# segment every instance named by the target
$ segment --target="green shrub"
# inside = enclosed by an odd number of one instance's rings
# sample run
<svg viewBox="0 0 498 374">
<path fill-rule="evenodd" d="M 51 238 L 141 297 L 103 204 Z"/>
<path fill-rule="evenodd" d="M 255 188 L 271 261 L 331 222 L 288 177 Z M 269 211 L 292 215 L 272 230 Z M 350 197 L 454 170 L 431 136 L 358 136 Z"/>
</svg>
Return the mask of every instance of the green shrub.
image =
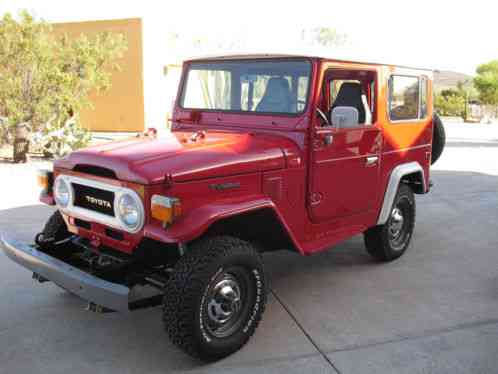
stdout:
<svg viewBox="0 0 498 374">
<path fill-rule="evenodd" d="M 112 72 L 120 68 L 116 61 L 121 58 L 127 47 L 127 42 L 122 34 L 103 32 L 90 37 L 83 34 L 75 38 L 70 38 L 66 35 L 56 36 L 52 31 L 51 24 L 36 20 L 24 10 L 18 20 L 6 13 L 0 21 L 0 117 L 6 118 L 7 126 L 0 135 L 5 139 L 12 138 L 13 129 L 20 123 L 27 123 L 37 137 L 47 139 L 51 153 L 58 155 L 87 143 L 89 136 L 73 118 L 84 108 L 93 106 L 88 96 L 93 92 L 102 92 L 110 88 Z"/>
<path fill-rule="evenodd" d="M 443 116 L 456 116 L 460 117 L 465 118 L 466 114 L 466 98 L 458 94 L 448 94 L 443 91 L 443 92 L 435 96 L 435 101 L 434 106 L 437 113 Z"/>
</svg>

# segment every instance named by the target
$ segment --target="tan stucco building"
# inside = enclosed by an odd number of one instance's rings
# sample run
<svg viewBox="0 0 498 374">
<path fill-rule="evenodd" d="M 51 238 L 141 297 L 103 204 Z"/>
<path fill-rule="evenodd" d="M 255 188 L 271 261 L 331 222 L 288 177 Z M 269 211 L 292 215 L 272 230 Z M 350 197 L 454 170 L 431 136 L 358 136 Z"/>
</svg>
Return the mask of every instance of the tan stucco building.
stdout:
<svg viewBox="0 0 498 374">
<path fill-rule="evenodd" d="M 76 37 L 83 33 L 89 35 L 106 31 L 124 34 L 127 39 L 128 49 L 119 63 L 122 69 L 112 73 L 112 87 L 103 94 L 92 94 L 91 98 L 94 108 L 85 110 L 80 114 L 82 125 L 92 131 L 111 132 L 130 132 L 143 131 L 145 127 L 143 56 L 143 35 L 142 20 L 138 18 L 127 19 L 63 23 L 54 24 L 54 32 Z"/>
</svg>

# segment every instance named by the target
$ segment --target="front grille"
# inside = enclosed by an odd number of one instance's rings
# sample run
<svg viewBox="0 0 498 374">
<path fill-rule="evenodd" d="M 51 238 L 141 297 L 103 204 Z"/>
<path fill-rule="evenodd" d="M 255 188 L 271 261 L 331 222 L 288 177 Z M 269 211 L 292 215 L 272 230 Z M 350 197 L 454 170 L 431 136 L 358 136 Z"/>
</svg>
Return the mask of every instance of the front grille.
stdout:
<svg viewBox="0 0 498 374">
<path fill-rule="evenodd" d="M 83 208 L 101 213 L 110 216 L 114 217 L 114 192 L 100 189 L 75 183 L 72 183 L 74 194 L 74 205 Z"/>
</svg>

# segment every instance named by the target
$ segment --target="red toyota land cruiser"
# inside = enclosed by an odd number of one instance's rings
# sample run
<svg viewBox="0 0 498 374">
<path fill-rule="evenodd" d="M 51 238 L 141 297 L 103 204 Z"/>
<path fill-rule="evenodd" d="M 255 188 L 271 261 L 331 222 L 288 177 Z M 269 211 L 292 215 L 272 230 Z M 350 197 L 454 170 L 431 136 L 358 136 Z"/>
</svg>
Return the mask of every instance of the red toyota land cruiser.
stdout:
<svg viewBox="0 0 498 374">
<path fill-rule="evenodd" d="M 3 236 L 0 244 L 9 258 L 32 271 L 38 282 L 50 281 L 88 301 L 90 309 L 101 311 L 124 311 L 161 304 L 164 327 L 174 343 L 192 355 L 208 361 L 222 358 L 240 349 L 255 331 L 265 308 L 268 285 L 260 253 L 284 248 L 304 256 L 319 252 L 362 232 L 367 250 L 377 261 L 392 261 L 407 250 L 415 227 L 415 195 L 428 193 L 430 166 L 442 153 L 445 136 L 440 119 L 433 114 L 432 71 L 388 65 L 342 61 L 304 56 L 257 55 L 253 56 L 227 56 L 186 61 L 172 120 L 172 131 L 163 137 L 150 130 L 147 135 L 79 150 L 55 162 L 53 171 L 41 171 L 38 177 L 43 189 L 41 201 L 57 208 L 31 246 Z"/>
</svg>

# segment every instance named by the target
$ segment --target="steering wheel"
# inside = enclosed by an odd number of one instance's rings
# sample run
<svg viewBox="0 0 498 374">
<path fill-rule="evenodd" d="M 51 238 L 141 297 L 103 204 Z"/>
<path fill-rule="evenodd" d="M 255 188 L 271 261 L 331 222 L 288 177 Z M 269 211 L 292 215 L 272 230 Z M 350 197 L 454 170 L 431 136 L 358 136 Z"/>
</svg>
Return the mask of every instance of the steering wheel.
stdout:
<svg viewBox="0 0 498 374">
<path fill-rule="evenodd" d="M 316 111 L 318 115 L 322 121 L 323 122 L 322 126 L 330 126 L 330 123 L 327 117 L 327 116 L 321 109 L 317 107 L 316 110 Z"/>
</svg>

